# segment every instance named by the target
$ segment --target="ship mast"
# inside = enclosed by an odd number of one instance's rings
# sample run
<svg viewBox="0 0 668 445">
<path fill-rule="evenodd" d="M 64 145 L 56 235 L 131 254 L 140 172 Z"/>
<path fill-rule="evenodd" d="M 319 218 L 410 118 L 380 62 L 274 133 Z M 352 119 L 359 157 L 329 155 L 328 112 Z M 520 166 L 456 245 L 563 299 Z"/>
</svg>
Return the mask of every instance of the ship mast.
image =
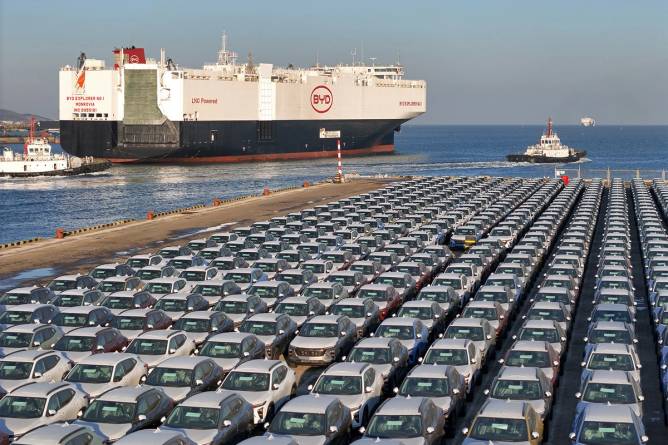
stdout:
<svg viewBox="0 0 668 445">
<path fill-rule="evenodd" d="M 547 135 L 548 137 L 553 135 L 552 121 L 551 117 L 548 118 Z"/>
<path fill-rule="evenodd" d="M 24 157 L 27 158 L 28 154 L 28 145 L 34 142 L 34 138 L 35 124 L 35 120 L 34 116 L 31 116 L 30 123 L 29 131 L 29 135 L 27 141 L 24 141 Z"/>
</svg>

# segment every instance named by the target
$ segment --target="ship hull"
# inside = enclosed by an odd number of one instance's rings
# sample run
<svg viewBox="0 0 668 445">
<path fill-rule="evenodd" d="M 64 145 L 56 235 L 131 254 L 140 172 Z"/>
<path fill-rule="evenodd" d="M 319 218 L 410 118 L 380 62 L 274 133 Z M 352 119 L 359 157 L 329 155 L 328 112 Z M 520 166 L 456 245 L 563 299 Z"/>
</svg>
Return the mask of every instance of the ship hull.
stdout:
<svg viewBox="0 0 668 445">
<path fill-rule="evenodd" d="M 511 154 L 506 156 L 506 159 L 510 162 L 518 162 L 541 163 L 570 163 L 578 161 L 586 156 L 586 151 L 576 151 L 567 157 L 555 157 L 541 156 L 521 154 Z"/>
<path fill-rule="evenodd" d="M 405 120 L 337 120 L 253 121 L 193 121 L 169 122 L 169 126 L 148 125 L 127 127 L 117 121 L 96 121 L 60 120 L 61 147 L 75 157 L 91 156 L 110 160 L 116 163 L 151 163 L 155 162 L 180 163 L 195 163 L 218 162 L 222 163 L 271 161 L 333 157 L 337 155 L 337 137 L 321 138 L 321 130 L 339 131 L 342 152 L 346 156 L 354 156 L 393 153 L 394 147 L 394 134 Z"/>
</svg>

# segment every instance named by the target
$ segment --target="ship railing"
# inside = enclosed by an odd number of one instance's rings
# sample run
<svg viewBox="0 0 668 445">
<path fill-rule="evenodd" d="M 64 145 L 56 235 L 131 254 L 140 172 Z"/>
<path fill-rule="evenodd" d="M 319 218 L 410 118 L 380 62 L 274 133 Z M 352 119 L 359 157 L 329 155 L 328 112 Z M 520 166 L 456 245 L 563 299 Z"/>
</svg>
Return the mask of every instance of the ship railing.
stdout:
<svg viewBox="0 0 668 445">
<path fill-rule="evenodd" d="M 554 168 L 555 177 L 567 176 L 572 179 L 602 179 L 608 183 L 614 178 L 619 178 L 628 181 L 635 179 L 668 181 L 668 170 L 664 169 L 639 169 L 600 168 L 574 167 L 565 167 L 559 166 Z"/>
<path fill-rule="evenodd" d="M 399 80 L 390 80 L 392 81 L 384 80 L 376 80 L 374 83 L 375 86 L 382 87 L 389 87 L 412 88 L 425 88 L 427 84 L 423 81 Z"/>
</svg>

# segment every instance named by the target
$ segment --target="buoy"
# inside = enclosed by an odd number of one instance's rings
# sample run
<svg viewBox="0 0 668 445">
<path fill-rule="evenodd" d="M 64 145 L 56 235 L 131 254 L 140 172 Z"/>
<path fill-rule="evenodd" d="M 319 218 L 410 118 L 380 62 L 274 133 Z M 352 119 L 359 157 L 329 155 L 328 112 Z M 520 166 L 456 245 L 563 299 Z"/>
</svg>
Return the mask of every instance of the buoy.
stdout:
<svg viewBox="0 0 668 445">
<path fill-rule="evenodd" d="M 214 205 L 212 206 L 219 206 L 223 203 L 222 202 L 221 200 L 216 198 L 217 199 L 214 199 L 212 204 Z"/>
<path fill-rule="evenodd" d="M 154 212 L 152 211 L 148 211 L 146 217 L 147 220 L 153 220 L 155 216 Z"/>
<path fill-rule="evenodd" d="M 310 183 L 308 181 L 304 181 L 303 184 L 303 188 L 305 188 L 310 187 Z"/>
<path fill-rule="evenodd" d="M 55 238 L 58 239 L 62 239 L 65 237 L 64 230 L 63 228 L 57 228 L 55 232 Z"/>
<path fill-rule="evenodd" d="M 263 190 L 263 196 L 267 196 L 271 194 L 271 192 L 269 188 L 267 187 L 269 186 L 265 186 Z"/>
</svg>

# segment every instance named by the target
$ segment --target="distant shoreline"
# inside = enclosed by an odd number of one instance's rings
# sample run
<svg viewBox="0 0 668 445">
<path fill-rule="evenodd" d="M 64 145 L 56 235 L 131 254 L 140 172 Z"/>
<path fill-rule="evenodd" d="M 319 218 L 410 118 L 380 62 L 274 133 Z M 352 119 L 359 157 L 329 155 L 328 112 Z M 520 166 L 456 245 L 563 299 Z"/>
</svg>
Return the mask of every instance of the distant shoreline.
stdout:
<svg viewBox="0 0 668 445">
<path fill-rule="evenodd" d="M 21 144 L 25 143 L 28 136 L 0 136 L 0 144 Z M 47 136 L 48 143 L 60 144 L 60 136 Z"/>
</svg>

